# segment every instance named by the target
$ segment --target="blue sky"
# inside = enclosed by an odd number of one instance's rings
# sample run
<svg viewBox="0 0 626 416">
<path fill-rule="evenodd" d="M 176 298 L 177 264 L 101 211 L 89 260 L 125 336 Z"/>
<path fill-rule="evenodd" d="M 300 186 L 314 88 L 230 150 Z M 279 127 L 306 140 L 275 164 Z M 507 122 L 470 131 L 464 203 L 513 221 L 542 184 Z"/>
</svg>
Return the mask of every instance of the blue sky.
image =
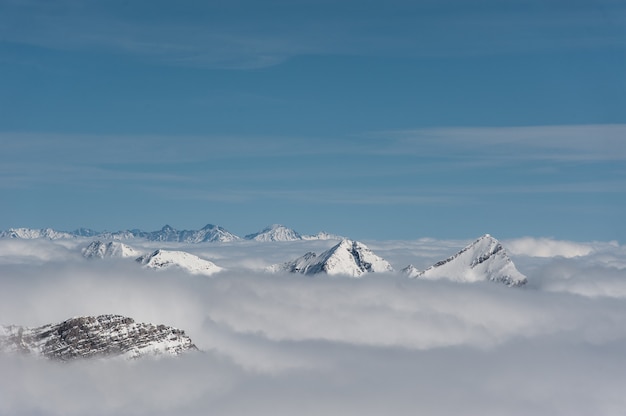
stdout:
<svg viewBox="0 0 626 416">
<path fill-rule="evenodd" d="M 498 237 L 543 236 L 577 240 L 625 240 L 626 172 L 626 5 L 623 1 L 458 1 L 183 1 L 0 1 L 0 228 L 31 227 L 118 229 L 137 227 L 155 230 L 167 223 L 177 228 L 197 228 L 212 222 L 243 236 L 272 223 L 282 223 L 306 234 L 324 230 L 360 239 L 469 238 L 488 232 Z"/>
</svg>

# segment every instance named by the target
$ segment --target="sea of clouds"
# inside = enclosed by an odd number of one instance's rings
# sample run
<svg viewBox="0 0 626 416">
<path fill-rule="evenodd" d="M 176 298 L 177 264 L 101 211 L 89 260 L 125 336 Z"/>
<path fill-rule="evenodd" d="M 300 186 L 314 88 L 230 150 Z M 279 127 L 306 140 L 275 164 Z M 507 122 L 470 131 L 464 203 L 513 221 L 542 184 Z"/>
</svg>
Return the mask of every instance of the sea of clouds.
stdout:
<svg viewBox="0 0 626 416">
<path fill-rule="evenodd" d="M 502 242 L 520 271 L 528 276 L 529 284 L 519 289 L 489 282 L 469 284 L 409 279 L 399 273 L 372 274 L 360 279 L 263 273 L 268 265 L 293 259 L 309 251 L 322 252 L 335 243 L 331 241 L 179 245 L 140 241 L 129 244 L 143 252 L 163 248 L 187 250 L 228 269 L 211 277 L 188 274 L 177 270 L 156 271 L 144 269 L 130 259 L 86 260 L 79 252 L 90 240 L 55 241 L 35 240 L 0 240 L 0 323 L 33 326 L 59 322 L 76 315 L 124 314 L 140 322 L 162 323 L 184 329 L 201 351 L 176 358 L 125 360 L 94 360 L 63 363 L 12 355 L 0 355 L 0 414 L 5 415 L 248 415 L 373 415 L 388 414 L 411 415 L 620 415 L 626 406 L 626 248 L 615 242 L 572 242 L 549 239 L 523 238 Z M 422 269 L 455 253 L 470 241 L 413 240 L 365 242 L 377 254 L 387 259 L 398 270 L 411 263 Z"/>
</svg>

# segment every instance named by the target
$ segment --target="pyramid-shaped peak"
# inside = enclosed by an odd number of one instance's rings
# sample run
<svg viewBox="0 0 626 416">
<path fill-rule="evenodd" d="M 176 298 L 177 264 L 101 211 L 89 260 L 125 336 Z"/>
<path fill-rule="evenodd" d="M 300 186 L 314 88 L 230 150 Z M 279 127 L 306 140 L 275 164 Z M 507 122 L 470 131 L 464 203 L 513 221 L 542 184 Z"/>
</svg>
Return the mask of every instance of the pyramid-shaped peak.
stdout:
<svg viewBox="0 0 626 416">
<path fill-rule="evenodd" d="M 121 258 L 136 257 L 142 253 L 129 246 L 120 242 L 116 241 L 103 242 L 98 240 L 92 242 L 82 250 L 83 257 L 91 259 L 96 258 L 123 257 Z"/>
<path fill-rule="evenodd" d="M 359 277 L 368 272 L 388 272 L 394 270 L 387 261 L 373 253 L 365 244 L 352 240 L 344 239 L 328 250 L 318 256 L 310 252 L 295 260 L 280 265 L 270 266 L 271 271 L 281 270 L 309 275 L 314 275 L 320 273 L 324 273 L 332 276 L 339 275 L 343 275 L 351 277 Z"/>
<path fill-rule="evenodd" d="M 424 271 L 418 271 L 414 268 L 406 267 L 405 272 L 411 277 L 430 279 L 444 278 L 457 281 L 470 282 L 487 280 L 504 283 L 510 286 L 521 286 L 527 282 L 526 276 L 519 272 L 506 253 L 500 242 L 489 234 L 485 234 L 461 250 L 456 254 L 442 261 L 438 262 Z"/>
<path fill-rule="evenodd" d="M 244 239 L 251 240 L 268 242 L 273 241 L 291 241 L 302 240 L 302 236 L 298 232 L 283 225 L 279 224 L 272 224 L 259 232 L 252 234 L 246 235 Z"/>
</svg>

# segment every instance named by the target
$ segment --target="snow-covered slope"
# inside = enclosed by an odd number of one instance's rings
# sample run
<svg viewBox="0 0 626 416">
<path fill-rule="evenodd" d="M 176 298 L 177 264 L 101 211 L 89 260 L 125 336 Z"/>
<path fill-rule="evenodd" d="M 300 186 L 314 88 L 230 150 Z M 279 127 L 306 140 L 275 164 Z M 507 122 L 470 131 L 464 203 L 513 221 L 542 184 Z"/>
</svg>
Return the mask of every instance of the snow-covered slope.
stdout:
<svg viewBox="0 0 626 416">
<path fill-rule="evenodd" d="M 527 278 L 517 270 L 500 243 L 487 233 L 469 245 L 453 256 L 434 265 L 423 271 L 419 271 L 411 265 L 402 270 L 412 278 L 435 279 L 444 278 L 462 282 L 491 281 L 504 283 L 510 286 L 518 286 L 523 285 L 527 282 Z"/>
<path fill-rule="evenodd" d="M 261 231 L 253 234 L 246 235 L 244 239 L 250 240 L 266 242 L 281 241 L 292 241 L 301 240 L 302 236 L 294 230 L 279 224 L 274 224 L 267 227 Z"/>
<path fill-rule="evenodd" d="M 160 249 L 136 259 L 136 261 L 148 268 L 159 269 L 163 269 L 173 267 L 179 268 L 193 274 L 211 275 L 224 269 L 209 261 L 189 253 L 181 251 L 163 250 Z"/>
<path fill-rule="evenodd" d="M 117 241 L 104 242 L 97 240 L 99 241 L 94 241 L 82 250 L 82 255 L 86 258 L 96 258 L 117 257 L 121 257 L 125 258 L 130 257 L 135 257 L 141 256 L 142 253 L 125 244 Z"/>
<path fill-rule="evenodd" d="M 188 336 L 181 330 L 167 326 L 147 323 L 136 323 L 132 318 L 116 315 L 103 315 L 95 317 L 76 317 L 57 324 L 51 324 L 36 328 L 27 328 L 19 326 L 0 326 L 0 351 L 30 354 L 64 361 L 79 358 L 119 356 L 127 358 L 136 358 L 148 355 L 178 355 L 186 351 L 197 349 Z"/>
<path fill-rule="evenodd" d="M 310 252 L 299 258 L 293 261 L 278 265 L 271 266 L 268 271 L 279 271 L 281 270 L 309 275 L 320 273 L 325 273 L 329 275 L 346 275 L 352 277 L 358 277 L 368 272 L 388 272 L 394 270 L 387 261 L 373 253 L 367 246 L 360 242 L 344 239 L 336 245 L 318 256 L 314 253 Z"/>
</svg>

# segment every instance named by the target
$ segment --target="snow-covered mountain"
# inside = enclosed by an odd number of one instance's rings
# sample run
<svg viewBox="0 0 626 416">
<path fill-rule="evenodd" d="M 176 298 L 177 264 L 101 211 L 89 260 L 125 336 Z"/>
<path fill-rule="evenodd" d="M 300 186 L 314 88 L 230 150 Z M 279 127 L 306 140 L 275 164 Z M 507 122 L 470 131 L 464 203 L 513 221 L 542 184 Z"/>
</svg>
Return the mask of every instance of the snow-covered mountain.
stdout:
<svg viewBox="0 0 626 416">
<path fill-rule="evenodd" d="M 157 269 L 163 269 L 173 267 L 179 268 L 193 274 L 211 275 L 224 269 L 209 261 L 189 253 L 181 251 L 165 250 L 160 249 L 138 258 L 135 260 L 148 268 Z"/>
<path fill-rule="evenodd" d="M 184 241 L 189 243 L 210 242 L 231 242 L 241 240 L 241 238 L 230 232 L 223 227 L 211 224 L 207 224 L 206 226 L 201 229 L 197 231 L 193 231 L 189 236 L 185 236 Z"/>
<path fill-rule="evenodd" d="M 100 232 L 86 228 L 80 228 L 72 232 L 58 231 L 49 228 L 45 229 L 13 228 L 0 232 L 0 238 L 9 238 L 32 239 L 44 238 L 51 239 L 68 239 L 82 237 L 98 238 L 102 240 L 113 240 L 120 241 L 140 238 L 152 241 L 191 243 L 212 242 L 229 242 L 241 240 L 241 238 L 231 233 L 222 227 L 212 224 L 208 224 L 200 230 L 178 230 L 168 225 L 157 231 L 148 232 L 138 229 L 127 230 L 112 232 Z"/>
<path fill-rule="evenodd" d="M 0 232 L 0 238 L 30 239 L 48 239 L 50 240 L 75 238 L 76 236 L 71 233 L 61 231 L 57 231 L 51 228 L 40 229 L 24 228 L 12 228 Z"/>
<path fill-rule="evenodd" d="M 96 258 L 119 257 L 125 258 L 130 257 L 137 257 L 142 255 L 142 253 L 123 243 L 117 241 L 103 242 L 98 240 L 92 242 L 82 250 L 82 255 L 86 258 Z"/>
<path fill-rule="evenodd" d="M 454 255 L 433 265 L 424 271 L 419 271 L 412 264 L 403 270 L 409 277 L 427 279 L 435 279 L 444 278 L 462 282 L 491 281 L 500 282 L 510 286 L 521 286 L 527 282 L 526 276 L 519 272 L 506 253 L 500 242 L 487 233 Z"/>
<path fill-rule="evenodd" d="M 51 228 L 42 229 L 20 228 L 14 228 L 4 231 L 0 231 L 0 238 L 33 239 L 48 239 L 53 240 L 60 239 L 93 238 L 108 241 L 123 241 L 137 239 L 144 239 L 149 241 L 191 243 L 216 242 L 231 242 L 243 240 L 242 238 L 217 225 L 209 224 L 198 230 L 178 230 L 167 224 L 158 231 L 144 231 L 140 229 L 123 230 L 111 232 L 107 231 L 101 232 L 86 228 L 80 228 L 70 232 L 55 230 Z M 340 240 L 344 237 L 324 232 L 320 232 L 313 235 L 302 235 L 294 230 L 281 225 L 275 224 L 253 234 L 246 235 L 245 239 L 263 242 L 309 240 Z"/>
<path fill-rule="evenodd" d="M 266 242 L 285 241 L 292 241 L 301 240 L 302 236 L 294 230 L 279 224 L 274 224 L 256 233 L 250 234 L 245 236 L 245 240 L 250 240 Z"/>
<path fill-rule="evenodd" d="M 307 253 L 303 256 L 293 261 L 278 265 L 270 266 L 269 271 L 286 271 L 294 273 L 301 273 L 307 275 L 311 275 L 319 273 L 325 273 L 329 275 L 346 275 L 352 277 L 359 277 L 365 273 L 370 272 L 386 272 L 393 271 L 392 267 L 387 261 L 373 253 L 367 246 L 360 242 L 344 239 L 336 245 L 318 256 L 312 252 Z"/>
<path fill-rule="evenodd" d="M 214 242 L 230 242 L 239 240 L 241 238 L 231 233 L 222 227 L 211 224 L 208 224 L 200 230 L 177 230 L 167 224 L 160 231 L 146 232 L 138 230 L 131 231 L 135 237 L 144 238 L 151 241 L 176 242 L 189 243 Z"/>
<path fill-rule="evenodd" d="M 303 235 L 301 236 L 302 240 L 342 240 L 346 238 L 344 237 L 322 231 L 316 234 L 312 235 Z"/>
<path fill-rule="evenodd" d="M 186 351 L 197 349 L 188 336 L 181 330 L 169 326 L 146 323 L 136 323 L 132 318 L 116 315 L 100 315 L 102 316 L 75 317 L 57 324 L 50 324 L 35 328 L 16 326 L 0 326 L 0 351 L 29 354 L 66 361 L 81 358 L 121 356 L 125 358 L 137 358 L 150 355 L 178 355 Z"/>
</svg>

